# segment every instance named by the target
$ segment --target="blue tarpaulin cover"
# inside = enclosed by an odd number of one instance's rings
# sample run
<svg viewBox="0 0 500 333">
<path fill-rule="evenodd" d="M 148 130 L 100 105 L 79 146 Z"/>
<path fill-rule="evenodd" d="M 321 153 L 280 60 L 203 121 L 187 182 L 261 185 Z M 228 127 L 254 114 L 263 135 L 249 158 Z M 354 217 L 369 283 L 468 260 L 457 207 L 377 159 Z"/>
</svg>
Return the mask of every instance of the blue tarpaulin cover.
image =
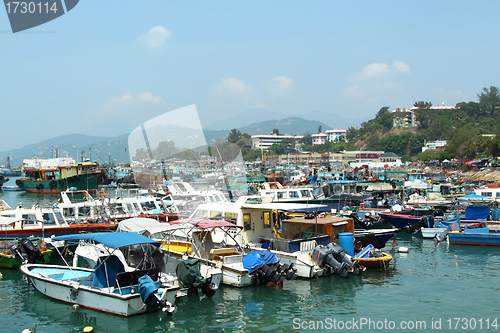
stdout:
<svg viewBox="0 0 500 333">
<path fill-rule="evenodd" d="M 471 205 L 466 207 L 465 214 L 465 219 L 468 220 L 477 220 L 482 219 L 487 220 L 489 216 L 489 212 L 490 212 L 489 206 L 485 205 Z"/>
<path fill-rule="evenodd" d="M 115 248 L 132 245 L 139 244 L 149 243 L 158 246 L 161 244 L 145 236 L 136 233 L 128 232 L 95 232 L 93 233 L 89 233 L 75 234 L 58 236 L 51 238 L 55 241 L 60 241 L 64 240 L 76 242 L 80 240 L 92 240 L 96 242 L 101 243 L 106 246 L 111 248 Z"/>
<path fill-rule="evenodd" d="M 265 264 L 271 264 L 279 262 L 278 258 L 272 253 L 266 250 L 260 251 L 252 251 L 244 257 L 242 261 L 243 267 L 249 271 L 250 273 L 257 269 Z"/>
<path fill-rule="evenodd" d="M 149 296 L 155 292 L 159 289 L 159 286 L 153 281 L 149 275 L 144 275 L 138 279 L 139 284 L 138 285 L 138 291 L 140 294 L 142 301 L 145 302 Z"/>
<path fill-rule="evenodd" d="M 115 278 L 118 273 L 124 272 L 124 267 L 119 258 L 114 255 L 107 257 L 100 257 L 96 264 L 97 269 L 95 271 L 94 277 L 92 283 L 92 287 L 103 288 L 114 287 Z"/>
</svg>

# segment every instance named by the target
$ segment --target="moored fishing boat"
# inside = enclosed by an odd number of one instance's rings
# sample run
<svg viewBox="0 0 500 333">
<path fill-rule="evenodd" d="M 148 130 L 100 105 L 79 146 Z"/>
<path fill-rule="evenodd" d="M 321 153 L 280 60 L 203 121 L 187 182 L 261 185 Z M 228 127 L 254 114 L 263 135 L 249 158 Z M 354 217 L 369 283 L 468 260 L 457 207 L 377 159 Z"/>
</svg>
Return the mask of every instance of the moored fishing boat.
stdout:
<svg viewBox="0 0 500 333">
<path fill-rule="evenodd" d="M 95 268 L 83 268 L 58 265 L 28 264 L 21 266 L 21 271 L 39 292 L 54 299 L 105 312 L 124 316 L 128 316 L 161 310 L 168 313 L 173 312 L 175 299 L 179 287 L 166 284 L 159 280 L 159 268 L 155 268 L 125 272 L 123 265 L 117 257 L 112 254 L 100 257 Z M 106 233 L 90 233 L 88 234 L 79 234 L 56 237 L 56 241 L 62 240 L 75 241 L 86 239 L 101 243 L 111 248 L 142 244 L 152 244 L 158 247 L 158 243 L 144 236 L 134 233 L 119 233 L 119 238 L 108 239 Z"/>
<path fill-rule="evenodd" d="M 26 238 L 21 239 L 4 237 L 2 234 L 2 230 L 6 227 L 15 223 L 18 219 L 6 217 L 0 217 L 0 267 L 11 268 L 18 268 L 23 264 L 27 262 L 34 263 L 47 263 L 49 262 L 52 251 L 45 247 L 43 240 Z M 38 245 L 34 245 L 33 241 L 36 241 Z"/>
<path fill-rule="evenodd" d="M 16 184 L 22 190 L 32 193 L 55 194 L 70 188 L 85 189 L 95 191 L 103 177 L 105 171 L 95 162 L 88 162 L 76 163 L 72 158 L 55 158 L 46 160 L 38 159 L 25 159 L 23 162 L 23 170 L 26 176 L 16 180 Z"/>
<path fill-rule="evenodd" d="M 44 237 L 49 237 L 53 235 L 57 235 L 70 234 L 80 232 L 111 231 L 117 228 L 115 223 L 107 222 L 98 222 L 68 223 L 57 208 L 42 208 L 35 206 L 28 208 L 18 207 L 12 210 L 9 206 L 0 211 L 0 217 L 4 217 L 15 218 L 15 222 L 5 226 L 2 230 L 2 235 L 9 238 L 21 238 L 33 236 Z"/>
</svg>

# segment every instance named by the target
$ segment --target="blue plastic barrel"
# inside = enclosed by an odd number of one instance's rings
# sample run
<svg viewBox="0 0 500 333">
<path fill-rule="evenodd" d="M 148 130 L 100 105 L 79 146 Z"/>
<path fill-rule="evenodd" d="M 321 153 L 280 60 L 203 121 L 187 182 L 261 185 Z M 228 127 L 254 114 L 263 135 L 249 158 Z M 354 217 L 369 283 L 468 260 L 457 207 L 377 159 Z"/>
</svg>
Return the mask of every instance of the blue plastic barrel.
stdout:
<svg viewBox="0 0 500 333">
<path fill-rule="evenodd" d="M 349 232 L 342 232 L 344 233 L 339 233 L 339 244 L 344 250 L 345 248 L 346 253 L 350 255 L 350 256 L 354 256 L 354 242 L 353 233 Z"/>
</svg>

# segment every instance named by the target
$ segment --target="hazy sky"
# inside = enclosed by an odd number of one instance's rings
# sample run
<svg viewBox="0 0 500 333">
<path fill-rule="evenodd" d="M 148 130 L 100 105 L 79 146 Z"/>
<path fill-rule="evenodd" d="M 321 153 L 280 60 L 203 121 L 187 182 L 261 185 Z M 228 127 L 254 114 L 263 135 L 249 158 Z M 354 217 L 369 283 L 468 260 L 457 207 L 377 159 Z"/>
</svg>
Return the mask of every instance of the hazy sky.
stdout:
<svg viewBox="0 0 500 333">
<path fill-rule="evenodd" d="M 195 104 L 202 124 L 206 125 L 252 108 L 263 108 L 292 115 L 316 111 L 335 113 L 347 118 L 371 117 L 383 106 L 394 108 L 411 107 L 415 101 L 422 100 L 438 104 L 453 105 L 462 101 L 477 101 L 477 95 L 483 87 L 499 86 L 499 43 L 495 37 L 500 29 L 500 1 L 311 1 L 177 1 L 81 0 L 73 10 L 53 21 L 26 31 L 12 34 L 5 10 L 0 10 L 0 100 L 2 123 L 0 150 L 12 149 L 60 135 L 74 133 L 108 136 L 125 134 L 142 123 L 167 111 Z"/>
</svg>

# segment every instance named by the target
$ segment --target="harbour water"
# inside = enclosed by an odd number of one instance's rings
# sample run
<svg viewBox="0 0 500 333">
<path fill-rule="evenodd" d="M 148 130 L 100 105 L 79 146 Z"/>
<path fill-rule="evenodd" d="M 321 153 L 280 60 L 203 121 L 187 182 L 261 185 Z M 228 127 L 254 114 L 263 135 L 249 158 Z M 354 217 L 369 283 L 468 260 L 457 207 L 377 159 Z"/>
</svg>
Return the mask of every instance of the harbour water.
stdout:
<svg viewBox="0 0 500 333">
<path fill-rule="evenodd" d="M 82 332 L 84 327 L 93 326 L 95 332 L 254 332 L 259 331 L 276 332 L 309 331 L 356 331 L 367 332 L 409 331 L 469 332 L 500 331 L 500 308 L 497 303 L 500 298 L 499 276 L 500 256 L 497 248 L 456 246 L 424 239 L 418 236 L 401 233 L 396 236 L 396 246 L 388 243 L 384 251 L 396 250 L 394 254 L 395 261 L 388 271 L 365 271 L 362 276 L 345 279 L 334 276 L 312 280 L 299 280 L 287 281 L 280 289 L 261 286 L 240 289 L 223 286 L 212 299 L 199 296 L 191 296 L 178 300 L 176 312 L 172 316 L 156 313 L 125 318 L 85 309 L 74 310 L 71 305 L 47 298 L 30 286 L 18 270 L 0 269 L 3 278 L 0 282 L 0 332 L 20 332 L 37 324 L 36 333 Z M 21 201 L 25 207 L 34 204 L 46 205 L 56 201 L 57 197 L 40 196 L 18 192 L 0 192 L 0 197 L 15 208 Z M 403 245 L 409 248 L 409 253 L 398 253 L 397 249 Z"/>
</svg>

